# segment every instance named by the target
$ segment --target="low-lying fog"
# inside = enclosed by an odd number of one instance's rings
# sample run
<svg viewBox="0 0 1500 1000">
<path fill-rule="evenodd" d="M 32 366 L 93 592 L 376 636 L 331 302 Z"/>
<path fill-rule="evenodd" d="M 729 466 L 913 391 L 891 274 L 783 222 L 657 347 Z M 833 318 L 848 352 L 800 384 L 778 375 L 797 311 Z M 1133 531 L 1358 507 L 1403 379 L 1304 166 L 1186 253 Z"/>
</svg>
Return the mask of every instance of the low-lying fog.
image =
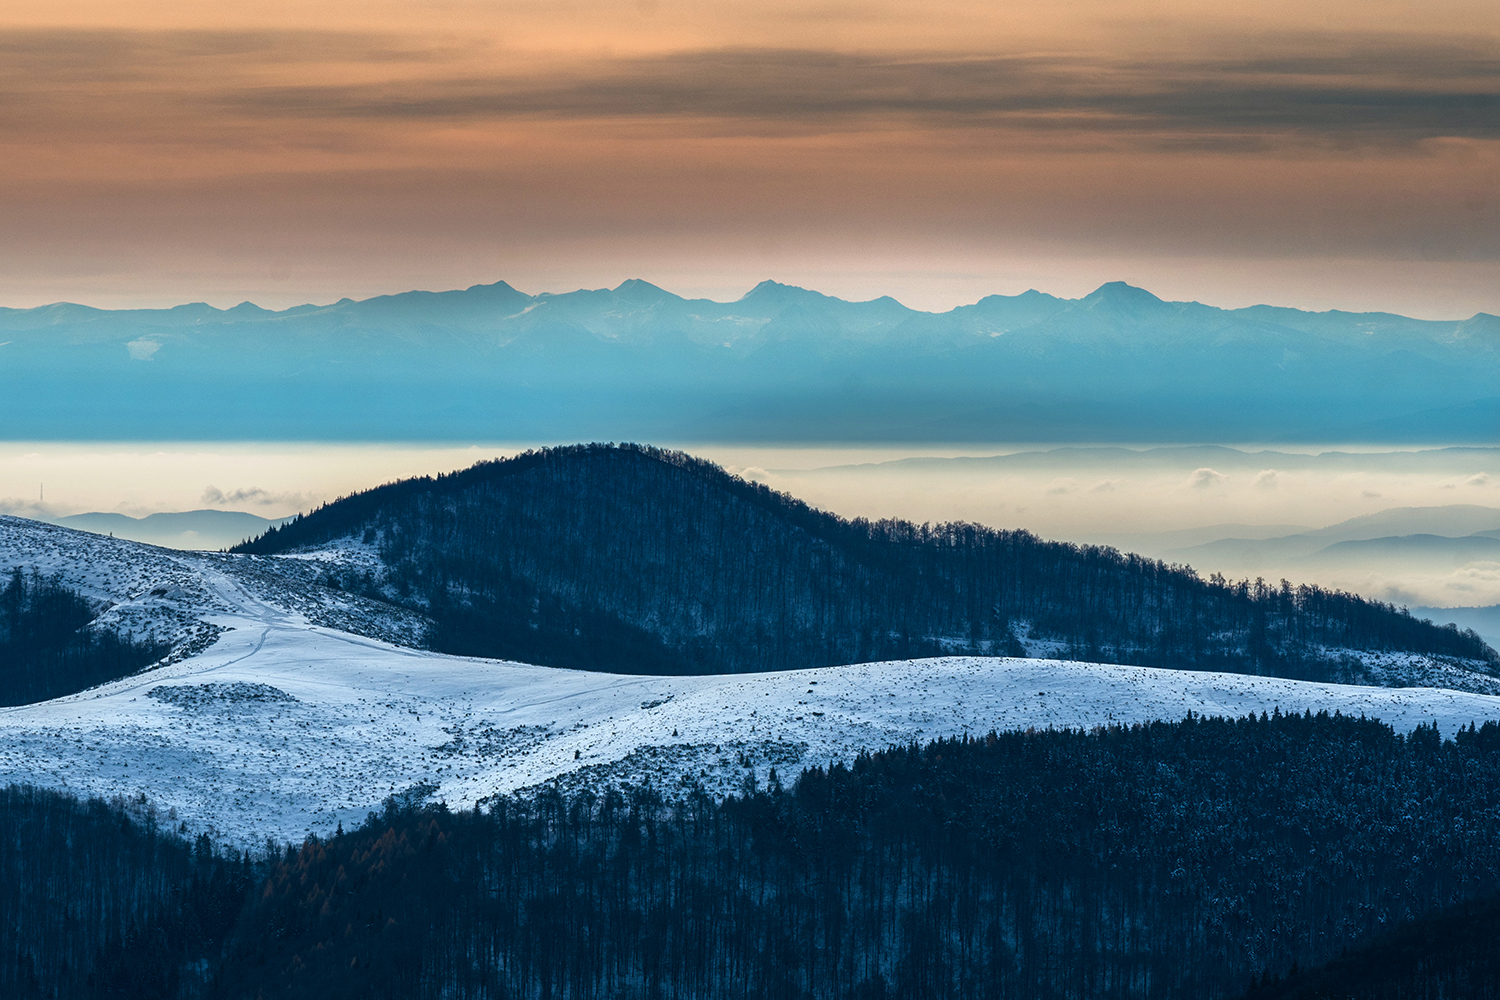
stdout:
<svg viewBox="0 0 1500 1000">
<path fill-rule="evenodd" d="M 1469 607 L 1500 604 L 1500 448 L 1440 447 L 1401 450 L 1372 448 L 984 446 L 803 447 L 691 444 L 680 447 L 844 516 L 903 517 L 919 521 L 970 520 L 998 527 L 1029 529 L 1045 537 L 1104 543 L 1227 575 L 1316 582 L 1414 606 Z M 516 454 L 528 444 L 168 443 L 0 443 L 0 512 L 56 520 L 88 512 L 110 512 L 138 518 L 157 512 L 241 511 L 273 520 L 398 477 L 451 471 L 483 458 Z M 154 520 L 139 525 L 120 518 L 74 524 L 182 547 L 217 548 L 239 540 L 254 520 Z"/>
</svg>

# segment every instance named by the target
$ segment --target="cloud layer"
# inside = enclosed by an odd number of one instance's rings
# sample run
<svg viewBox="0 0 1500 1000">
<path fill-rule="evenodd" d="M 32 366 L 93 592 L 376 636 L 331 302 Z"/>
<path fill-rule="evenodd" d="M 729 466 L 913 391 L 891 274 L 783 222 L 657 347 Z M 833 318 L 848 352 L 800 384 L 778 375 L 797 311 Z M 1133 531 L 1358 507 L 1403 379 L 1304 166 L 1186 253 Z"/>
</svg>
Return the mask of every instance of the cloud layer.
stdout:
<svg viewBox="0 0 1500 1000">
<path fill-rule="evenodd" d="M 722 48 L 528 66 L 495 54 L 477 61 L 471 48 L 396 36 L 330 32 L 54 30 L 12 32 L 0 37 L 0 111 L 11 128 L 67 129 L 100 106 L 123 106 L 141 119 L 184 118 L 206 124 L 227 114 L 259 123 L 323 121 L 479 122 L 524 119 L 671 123 L 711 134 L 800 134 L 812 131 L 996 129 L 1055 137 L 1125 137 L 1176 147 L 1239 150 L 1296 142 L 1404 145 L 1437 138 L 1496 139 L 1500 134 L 1500 56 L 1486 38 L 1433 39 L 1298 37 L 1259 42 L 1254 51 L 1194 51 L 1162 55 L 857 52 L 791 48 Z"/>
<path fill-rule="evenodd" d="M 258 487 L 238 488 L 226 492 L 210 484 L 203 491 L 201 502 L 215 506 L 242 506 L 249 505 L 296 510 L 308 509 L 316 502 L 316 498 L 301 492 L 277 492 Z"/>
</svg>

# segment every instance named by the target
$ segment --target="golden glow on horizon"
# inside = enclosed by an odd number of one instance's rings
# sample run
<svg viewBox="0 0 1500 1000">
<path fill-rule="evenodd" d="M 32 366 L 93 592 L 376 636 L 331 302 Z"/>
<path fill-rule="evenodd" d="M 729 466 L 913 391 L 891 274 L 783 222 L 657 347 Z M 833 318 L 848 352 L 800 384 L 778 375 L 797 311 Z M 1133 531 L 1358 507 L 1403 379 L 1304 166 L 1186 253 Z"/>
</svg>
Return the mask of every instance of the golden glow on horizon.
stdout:
<svg viewBox="0 0 1500 1000">
<path fill-rule="evenodd" d="M 1209 537 L 1274 537 L 1395 508 L 1460 504 L 1500 509 L 1500 451 L 1470 448 L 1386 451 L 1383 447 L 1214 450 L 1212 457 L 1193 449 L 1064 448 L 984 445 L 912 446 L 695 444 L 682 448 L 818 506 L 847 516 L 896 517 L 933 522 L 967 520 L 1005 528 L 1027 528 L 1045 537 L 1115 544 L 1138 550 L 1145 542 L 1136 534 L 1228 525 Z M 394 479 L 448 472 L 484 459 L 513 455 L 533 445 L 519 443 L 73 442 L 0 442 L 0 514 L 50 518 L 91 511 L 115 511 L 138 517 L 159 511 L 242 510 L 279 518 Z M 1287 569 L 1299 581 L 1317 582 L 1403 603 L 1466 606 L 1500 603 L 1500 563 L 1483 560 L 1459 564 L 1444 556 L 1417 569 L 1405 564 L 1377 572 L 1355 566 Z M 1020 459 L 1006 464 L 935 461 L 912 467 L 899 460 L 1003 455 Z M 1248 564 L 1206 565 L 1194 559 L 1199 570 L 1254 575 L 1259 568 Z M 1276 530 L 1246 533 L 1246 525 L 1280 525 Z"/>
</svg>

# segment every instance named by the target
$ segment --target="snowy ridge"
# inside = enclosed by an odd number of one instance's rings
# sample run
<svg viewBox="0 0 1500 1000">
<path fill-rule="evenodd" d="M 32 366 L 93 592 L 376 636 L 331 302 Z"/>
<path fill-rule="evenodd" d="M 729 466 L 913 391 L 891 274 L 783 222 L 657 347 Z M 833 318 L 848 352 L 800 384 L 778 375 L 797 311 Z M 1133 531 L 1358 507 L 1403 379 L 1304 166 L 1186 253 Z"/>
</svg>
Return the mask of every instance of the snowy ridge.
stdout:
<svg viewBox="0 0 1500 1000">
<path fill-rule="evenodd" d="M 1342 661 L 1356 668 L 1358 675 L 1379 686 L 1394 687 L 1436 687 L 1500 696 L 1500 677 L 1491 672 L 1491 665 L 1479 660 L 1426 653 L 1320 647 L 1330 662 Z M 1018 622 L 1016 634 L 1028 657 L 1039 659 L 1070 659 L 1070 647 L 1068 642 L 1035 638 L 1031 633 L 1030 622 Z M 954 640 L 956 646 L 963 640 Z"/>
<path fill-rule="evenodd" d="M 565 789 L 648 782 L 668 792 L 697 782 L 717 794 L 766 783 L 773 766 L 782 776 L 895 743 L 1008 729 L 1097 726 L 1206 715 L 1327 710 L 1379 718 L 1403 731 L 1434 721 L 1447 734 L 1471 722 L 1500 721 L 1500 696 L 1436 688 L 1383 688 L 1039 659 L 949 657 L 758 674 L 658 677 L 581 672 L 438 654 L 414 647 L 426 624 L 421 617 L 323 587 L 324 560 L 174 552 L 12 518 L 0 519 L 0 567 L 37 566 L 113 606 L 104 617 L 179 636 L 212 628 L 218 641 L 149 670 L 77 695 L 0 711 L 0 780 L 149 803 L 167 820 L 250 844 L 269 836 L 290 841 L 359 821 L 388 795 L 416 790 L 459 808 L 554 781 Z"/>
<path fill-rule="evenodd" d="M 54 702 L 0 711 L 0 779 L 111 797 L 145 797 L 175 820 L 250 844 L 268 835 L 288 840 L 360 820 L 386 796 L 421 786 L 456 809 L 556 779 L 564 789 L 650 782 L 668 792 L 695 781 L 718 793 L 740 789 L 748 777 L 764 787 L 772 767 L 789 778 L 805 765 L 824 764 L 889 744 L 998 729 L 1092 726 L 1180 718 L 1190 711 L 1211 715 L 1327 710 L 1378 717 L 1402 730 L 1434 721 L 1448 734 L 1471 721 L 1500 720 L 1500 698 L 1449 690 L 1378 688 L 1046 660 L 963 658 L 889 662 L 767 674 L 667 678 L 599 674 L 445 656 L 298 623 L 240 618 L 210 650 L 181 662 Z"/>
<path fill-rule="evenodd" d="M 1352 668 L 1348 678 L 1389 687 L 1438 687 L 1500 696 L 1500 678 L 1484 660 L 1427 653 L 1320 647 L 1330 663 L 1342 661 Z M 257 567 L 274 566 L 278 578 L 289 575 L 289 561 L 364 577 L 374 590 L 393 602 L 399 600 L 396 588 L 385 578 L 386 567 L 379 557 L 377 544 L 365 542 L 354 536 L 345 536 L 321 545 L 298 548 L 278 556 L 255 556 Z M 1080 650 L 1067 641 L 1037 637 L 1028 621 L 1013 622 L 1014 634 L 1029 659 L 1076 659 Z M 380 632 L 375 624 L 352 629 L 362 634 L 380 636 L 407 645 L 422 645 L 421 632 L 425 619 L 397 637 Z M 945 652 L 960 656 L 973 651 L 968 636 L 928 636 Z M 341 620 L 331 611 L 319 622 L 338 627 Z M 312 585 L 317 577 L 301 569 L 302 577 Z M 248 570 L 238 570 L 242 577 Z"/>
<path fill-rule="evenodd" d="M 249 607 L 271 613 L 289 613 L 318 624 L 403 645 L 422 645 L 430 622 L 418 614 L 322 586 L 323 562 L 308 559 L 247 556 L 169 549 L 0 514 L 0 571 L 35 569 L 45 575 L 59 574 L 65 583 L 104 607 L 97 624 L 174 646 L 199 648 L 220 629 L 213 624 L 217 617 Z"/>
<path fill-rule="evenodd" d="M 1500 696 L 1500 678 L 1488 672 L 1488 665 L 1478 661 L 1417 653 L 1350 650 L 1338 650 L 1337 652 L 1360 662 L 1374 682 L 1391 687 L 1439 687 Z"/>
</svg>

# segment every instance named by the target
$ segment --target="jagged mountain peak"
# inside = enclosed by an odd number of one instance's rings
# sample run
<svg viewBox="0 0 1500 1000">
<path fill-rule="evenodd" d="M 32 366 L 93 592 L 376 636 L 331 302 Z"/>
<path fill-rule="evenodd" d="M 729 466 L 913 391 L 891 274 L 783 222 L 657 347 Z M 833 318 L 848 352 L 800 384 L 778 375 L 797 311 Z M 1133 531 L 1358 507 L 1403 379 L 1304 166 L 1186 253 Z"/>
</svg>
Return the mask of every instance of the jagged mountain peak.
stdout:
<svg viewBox="0 0 1500 1000">
<path fill-rule="evenodd" d="M 785 305 L 810 301 L 822 301 L 832 297 L 812 290 L 767 279 L 760 282 L 736 302 L 740 304 L 748 304 Z"/>
<path fill-rule="evenodd" d="M 780 326 L 800 324 L 804 328 L 795 330 L 788 328 L 781 331 L 795 339 L 805 334 L 866 336 L 920 314 L 888 295 L 861 301 L 852 301 L 797 286 L 767 280 L 761 282 L 734 304 L 739 310 L 772 318 Z"/>
<path fill-rule="evenodd" d="M 641 278 L 631 278 L 623 280 L 614 290 L 617 293 L 640 291 L 647 291 L 671 294 L 653 283 Z"/>
<path fill-rule="evenodd" d="M 468 296 L 487 302 L 496 302 L 519 305 L 533 300 L 533 296 L 518 290 L 503 279 L 489 284 L 472 286 L 465 291 Z"/>
<path fill-rule="evenodd" d="M 1078 302 L 1087 309 L 1102 306 L 1114 309 L 1135 311 L 1163 306 L 1168 304 L 1146 289 L 1131 285 L 1124 281 L 1113 281 L 1105 283 Z"/>
<path fill-rule="evenodd" d="M 1480 311 L 1470 318 L 1458 324 L 1457 329 L 1460 334 L 1469 335 L 1500 336 L 1500 316 Z"/>
<path fill-rule="evenodd" d="M 643 305 L 651 305 L 664 301 L 680 301 L 680 297 L 644 279 L 632 278 L 621 282 L 612 292 L 616 298 Z"/>
</svg>

